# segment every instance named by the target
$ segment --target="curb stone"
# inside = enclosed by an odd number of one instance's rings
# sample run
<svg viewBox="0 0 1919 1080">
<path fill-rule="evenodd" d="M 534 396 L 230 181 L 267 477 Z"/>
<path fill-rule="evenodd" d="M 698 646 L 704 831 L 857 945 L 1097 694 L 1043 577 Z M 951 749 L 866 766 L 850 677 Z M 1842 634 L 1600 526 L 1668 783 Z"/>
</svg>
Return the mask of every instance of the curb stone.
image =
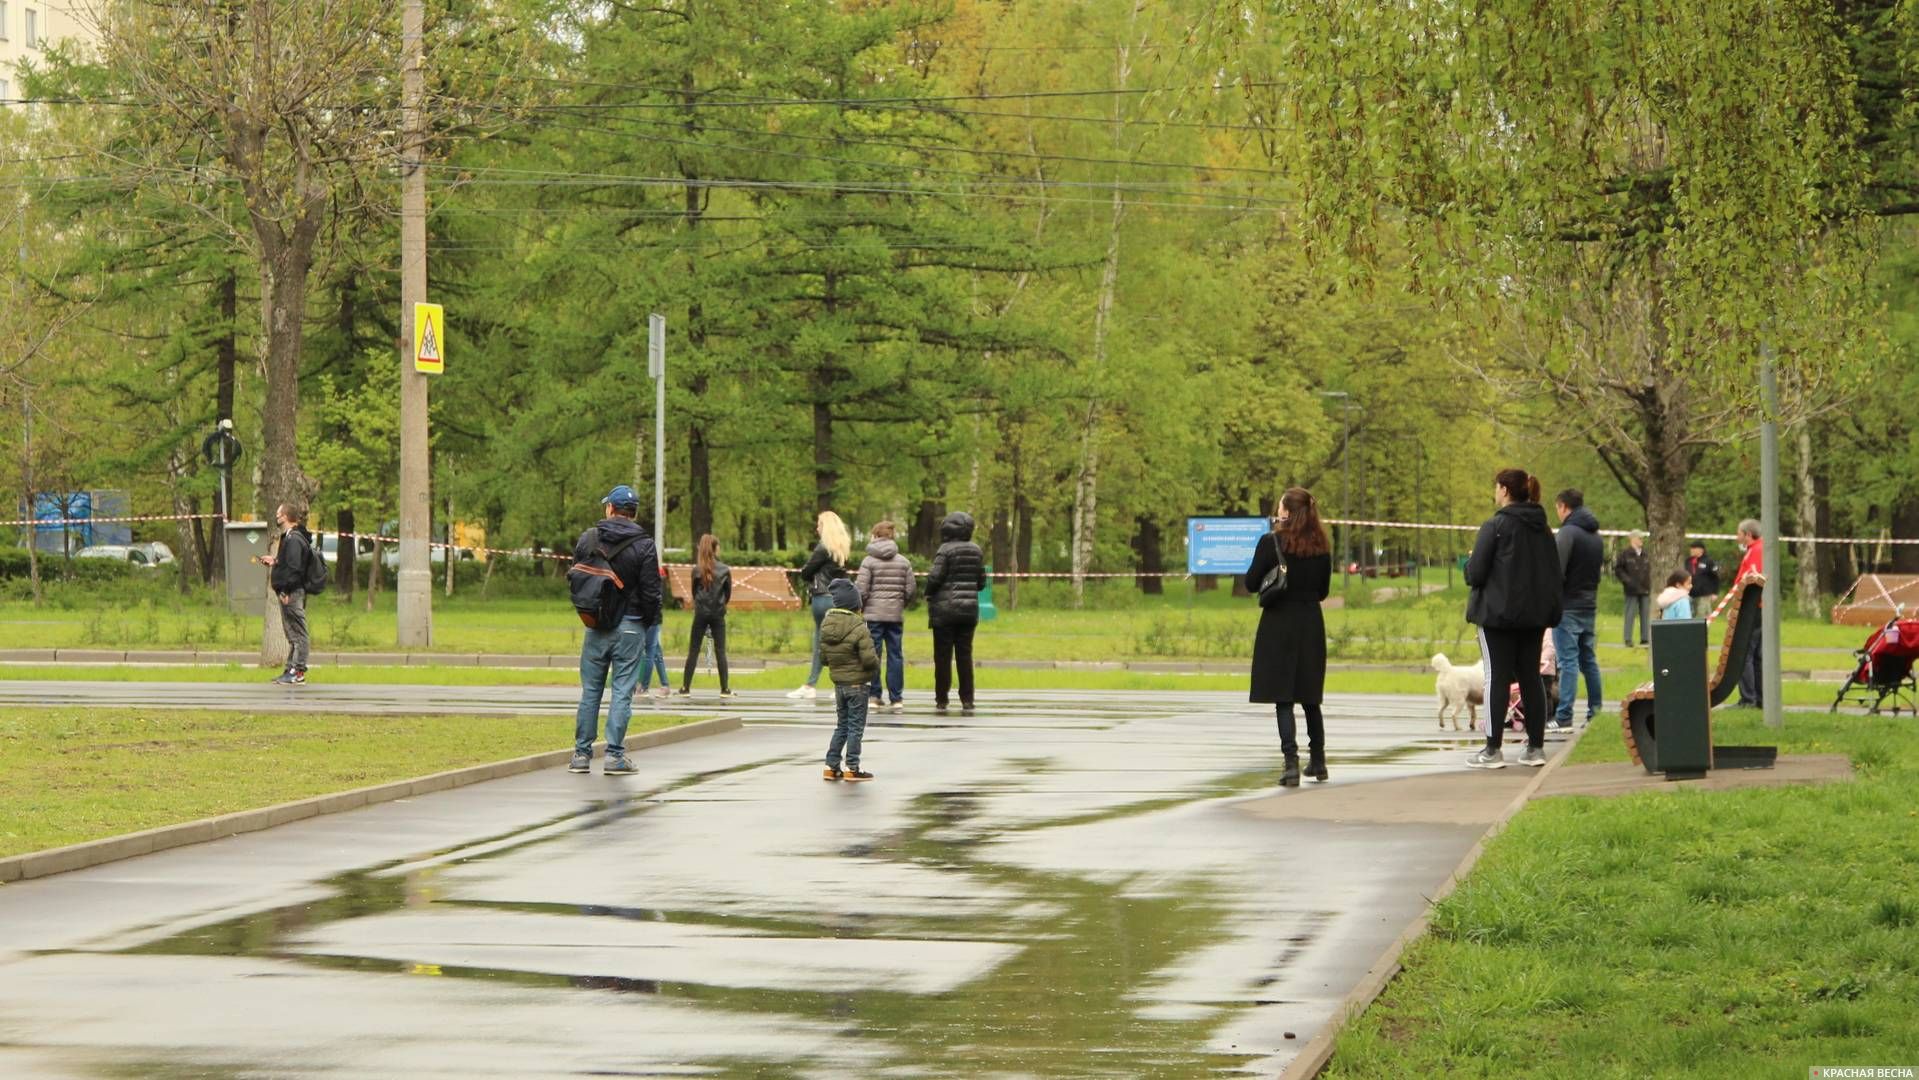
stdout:
<svg viewBox="0 0 1919 1080">
<path fill-rule="evenodd" d="M 238 834 L 253 832 L 317 816 L 539 770 L 566 763 L 573 752 L 569 748 L 472 766 L 137 832 L 0 859 L 0 883 L 38 878 Z M 632 752 L 742 729 L 743 721 L 740 716 L 723 716 L 651 731 L 628 738 L 627 749 Z"/>
<path fill-rule="evenodd" d="M 1278 1080 L 1314 1080 L 1332 1059 L 1338 1036 L 1384 992 L 1401 969 L 1400 960 L 1406 949 L 1428 932 L 1434 908 L 1463 882 L 1490 843 L 1541 789 L 1548 776 L 1567 760 L 1580 740 L 1594 725 L 1590 722 L 1578 730 L 1518 794 L 1504 808 L 1444 882 L 1432 894 L 1424 911 L 1393 941 L 1334 1010 L 1328 1020 L 1278 1075 Z"/>
</svg>

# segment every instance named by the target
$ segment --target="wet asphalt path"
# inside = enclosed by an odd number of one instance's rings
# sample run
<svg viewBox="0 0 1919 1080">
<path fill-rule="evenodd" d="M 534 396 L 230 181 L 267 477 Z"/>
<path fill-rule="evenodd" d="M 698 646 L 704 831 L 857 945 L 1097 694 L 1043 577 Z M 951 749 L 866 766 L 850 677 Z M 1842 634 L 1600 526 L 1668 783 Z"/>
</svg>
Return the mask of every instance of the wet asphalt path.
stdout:
<svg viewBox="0 0 1919 1080">
<path fill-rule="evenodd" d="M 880 779 L 864 786 L 822 783 L 818 760 L 832 724 L 832 705 L 750 694 L 726 707 L 749 718 L 745 730 L 640 753 L 642 776 L 620 779 L 547 770 L 0 888 L 0 1075 L 61 1077 L 976 1076 L 1269 1075 L 1305 1042 L 1484 829 L 1444 815 L 1324 814 L 1274 820 L 1276 749 L 1270 712 L 1226 694 L 982 693 L 978 716 L 875 715 L 864 762 Z M 1329 702 L 1333 783 L 1282 798 L 1390 802 L 1396 780 L 1459 773 L 1466 741 L 1436 735 L 1427 698 L 1352 695 Z M 317 710 L 571 712 L 565 691 L 510 687 L 306 686 L 297 701 Z M 288 692 L 246 684 L 8 684 L 3 699 L 15 703 L 275 708 Z M 689 711 L 720 711 L 713 698 L 694 695 Z M 1484 778 L 1516 788 L 1523 769 Z M 555 715 L 556 745 L 571 727 Z"/>
</svg>

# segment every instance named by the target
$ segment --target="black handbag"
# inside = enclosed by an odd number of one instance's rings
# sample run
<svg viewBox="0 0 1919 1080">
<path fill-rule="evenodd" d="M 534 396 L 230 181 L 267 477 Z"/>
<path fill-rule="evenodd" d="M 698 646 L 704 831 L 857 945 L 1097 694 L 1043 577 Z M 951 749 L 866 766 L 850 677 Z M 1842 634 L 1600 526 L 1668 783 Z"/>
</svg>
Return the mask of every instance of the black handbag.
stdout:
<svg viewBox="0 0 1919 1080">
<path fill-rule="evenodd" d="M 1288 566 L 1276 533 L 1271 533 L 1278 563 L 1261 581 L 1258 591 L 1258 601 L 1262 608 L 1272 607 L 1282 599 L 1288 584 Z"/>
</svg>

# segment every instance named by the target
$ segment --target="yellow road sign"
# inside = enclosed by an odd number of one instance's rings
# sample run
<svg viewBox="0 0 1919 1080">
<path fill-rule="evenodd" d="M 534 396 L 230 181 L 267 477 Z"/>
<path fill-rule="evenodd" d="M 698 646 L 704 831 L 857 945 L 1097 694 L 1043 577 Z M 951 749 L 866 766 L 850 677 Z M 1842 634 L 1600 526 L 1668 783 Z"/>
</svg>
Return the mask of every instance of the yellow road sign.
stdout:
<svg viewBox="0 0 1919 1080">
<path fill-rule="evenodd" d="M 415 306 L 414 319 L 414 342 L 415 370 L 420 373 L 437 375 L 444 372 L 445 354 L 444 319 L 442 305 L 418 302 Z"/>
</svg>

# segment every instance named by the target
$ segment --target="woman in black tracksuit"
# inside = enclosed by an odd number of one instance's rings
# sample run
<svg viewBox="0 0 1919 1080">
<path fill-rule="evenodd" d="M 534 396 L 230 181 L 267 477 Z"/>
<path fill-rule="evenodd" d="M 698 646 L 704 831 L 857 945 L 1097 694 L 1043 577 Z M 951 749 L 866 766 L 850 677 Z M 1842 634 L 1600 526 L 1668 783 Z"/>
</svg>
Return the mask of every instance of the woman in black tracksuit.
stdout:
<svg viewBox="0 0 1919 1080">
<path fill-rule="evenodd" d="M 711 534 L 703 534 L 698 542 L 695 567 L 691 582 L 694 614 L 689 639 L 690 643 L 680 695 L 690 694 L 698 658 L 704 637 L 711 633 L 722 698 L 735 697 L 730 687 L 726 640 L 726 614 L 732 592 L 730 568 L 718 559 L 719 541 Z"/>
<path fill-rule="evenodd" d="M 1545 699 L 1539 669 L 1543 633 L 1561 620 L 1561 567 L 1553 535 L 1535 494 L 1537 482 L 1522 469 L 1506 469 L 1495 475 L 1496 514 L 1480 527 L 1463 576 L 1471 589 L 1466 619 L 1477 625 L 1485 675 L 1484 702 L 1491 711 L 1486 746 L 1467 761 L 1476 768 L 1503 768 L 1502 731 L 1497 704 L 1507 699 L 1507 687 L 1518 682 L 1529 744 L 1519 759 L 1521 765 L 1543 766 Z"/>
</svg>

